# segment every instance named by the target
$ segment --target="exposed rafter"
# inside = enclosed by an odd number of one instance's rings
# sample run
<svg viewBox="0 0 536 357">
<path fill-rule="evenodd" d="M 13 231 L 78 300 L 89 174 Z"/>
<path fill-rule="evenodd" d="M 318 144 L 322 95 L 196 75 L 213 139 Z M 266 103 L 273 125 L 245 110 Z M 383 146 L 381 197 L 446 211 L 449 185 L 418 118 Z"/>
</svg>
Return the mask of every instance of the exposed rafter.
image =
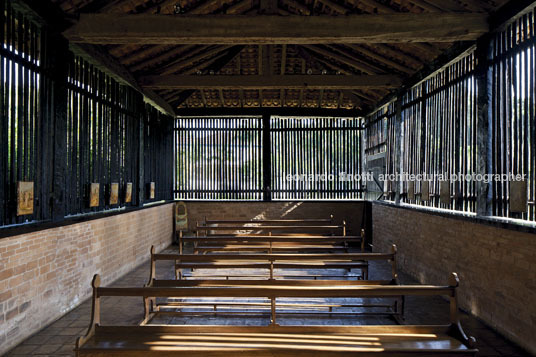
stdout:
<svg viewBox="0 0 536 357">
<path fill-rule="evenodd" d="M 244 46 L 232 46 L 223 56 L 219 58 L 214 62 L 210 63 L 209 67 L 206 69 L 211 70 L 216 72 L 222 69 L 226 64 L 230 62 L 241 52 Z M 189 89 L 180 92 L 172 98 L 168 99 L 173 106 L 177 107 L 189 99 L 190 97 L 195 91 L 194 89 Z"/>
<path fill-rule="evenodd" d="M 79 54 L 84 55 L 84 57 L 103 69 L 107 72 L 115 76 L 118 80 L 127 84 L 139 91 L 155 104 L 170 115 L 174 115 L 174 110 L 170 104 L 150 89 L 146 88 L 145 89 L 140 87 L 137 81 L 129 71 L 106 52 L 102 50 L 97 46 L 85 44 L 73 45 L 73 50 Z"/>
<path fill-rule="evenodd" d="M 434 16 L 426 14 L 401 13 L 390 15 L 309 16 L 275 16 L 271 15 L 255 16 L 182 16 L 136 15 L 82 14 L 78 22 L 63 34 L 71 41 L 102 44 L 136 43 L 141 44 L 286 44 L 380 43 L 421 42 L 448 42 L 466 40 L 475 40 L 489 30 L 486 14 L 438 14 Z"/>
<path fill-rule="evenodd" d="M 148 76 L 140 77 L 139 81 L 142 86 L 146 88 L 157 89 L 213 89 L 217 88 L 228 89 L 254 89 L 275 90 L 283 88 L 286 89 L 330 89 L 337 90 L 367 88 L 393 88 L 397 87 L 401 84 L 401 80 L 398 76 L 386 75 L 357 75 L 353 76 L 339 75 L 288 75 L 284 76 L 278 75 L 246 76 L 227 76 L 223 75 L 209 76 L 167 75 L 169 76 Z"/>
<path fill-rule="evenodd" d="M 182 116 L 210 116 L 233 115 L 257 115 L 261 116 L 263 114 L 283 116 L 323 116 L 327 117 L 331 116 L 336 117 L 357 117 L 362 116 L 362 112 L 354 109 L 336 109 L 314 108 L 297 108 L 265 107 L 261 108 L 257 107 L 258 108 L 185 108 L 177 109 L 177 115 Z"/>
</svg>

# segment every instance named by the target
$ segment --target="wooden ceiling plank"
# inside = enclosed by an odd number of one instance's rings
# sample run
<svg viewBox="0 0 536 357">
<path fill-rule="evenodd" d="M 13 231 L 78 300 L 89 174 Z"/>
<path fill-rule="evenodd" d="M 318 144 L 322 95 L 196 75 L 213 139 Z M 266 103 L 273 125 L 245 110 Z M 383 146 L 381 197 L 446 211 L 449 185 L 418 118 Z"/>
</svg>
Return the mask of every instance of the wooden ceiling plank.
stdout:
<svg viewBox="0 0 536 357">
<path fill-rule="evenodd" d="M 216 72 L 220 70 L 227 64 L 231 62 L 236 56 L 240 54 L 244 46 L 232 46 L 229 50 L 216 60 L 210 63 L 209 67 L 206 69 Z M 174 107 L 178 107 L 187 100 L 194 92 L 194 90 L 185 90 L 178 93 L 179 98 L 176 100 L 170 101 Z M 213 89 L 212 87 L 208 89 Z"/>
<path fill-rule="evenodd" d="M 380 71 L 376 68 L 374 68 L 367 64 L 362 63 L 350 58 L 332 52 L 332 51 L 317 47 L 318 46 L 302 46 L 322 56 L 326 56 L 334 59 L 340 62 L 358 70 L 367 74 L 376 74 Z"/>
<path fill-rule="evenodd" d="M 386 53 L 387 55 L 397 59 L 413 67 L 418 68 L 424 64 L 417 58 L 406 54 L 399 48 L 394 49 L 388 45 L 380 44 L 373 44 L 375 45 L 370 45 L 371 47 Z"/>
<path fill-rule="evenodd" d="M 218 46 L 208 50 L 205 46 L 197 50 L 190 53 L 192 56 L 183 60 L 179 60 L 171 63 L 165 66 L 159 73 L 165 75 L 175 73 L 185 68 L 194 63 L 215 55 L 224 51 L 230 47 L 228 46 Z"/>
<path fill-rule="evenodd" d="M 463 0 L 462 2 L 468 6 L 468 10 L 473 11 L 491 11 L 493 8 L 493 6 L 485 1 L 475 0 Z M 517 1 L 519 0 L 516 0 L 513 2 Z"/>
<path fill-rule="evenodd" d="M 192 15 L 197 15 L 210 13 L 211 8 L 219 8 L 224 1 L 216 0 L 207 0 L 202 3 L 198 6 L 188 11 L 187 14 Z"/>
<path fill-rule="evenodd" d="M 121 44 L 123 45 L 110 46 L 108 49 L 108 53 L 116 57 L 122 56 L 123 53 L 127 52 L 136 45 L 130 44 Z"/>
<path fill-rule="evenodd" d="M 235 4 L 234 4 L 227 9 L 226 14 L 230 14 L 230 15 L 243 13 L 245 11 L 251 8 L 252 6 L 252 1 L 250 0 L 242 0 Z"/>
<path fill-rule="evenodd" d="M 383 14 L 391 14 L 396 13 L 398 12 L 394 9 L 390 7 L 373 0 L 359 0 L 359 4 L 360 3 L 364 4 L 372 8 L 377 10 L 378 13 Z"/>
<path fill-rule="evenodd" d="M 302 13 L 304 15 L 311 15 L 310 9 L 305 5 L 302 4 L 297 1 L 293 0 L 282 0 L 282 3 L 286 5 L 291 8 L 298 10 L 298 13 Z"/>
<path fill-rule="evenodd" d="M 192 45 L 187 45 L 185 46 L 181 46 L 165 52 L 146 60 L 136 64 L 136 65 L 130 67 L 130 70 L 134 72 L 142 70 L 162 63 L 171 58 L 179 57 L 186 52 L 190 55 L 190 54 L 199 52 L 207 47 L 203 47 L 196 49 L 191 50 L 196 46 Z"/>
<path fill-rule="evenodd" d="M 242 16 L 238 15 L 210 16 L 117 15 L 103 14 L 81 14 L 79 20 L 63 34 L 73 43 L 80 42 L 102 44 L 127 43 L 148 44 L 313 44 L 378 43 L 425 42 L 448 42 L 470 40 L 475 40 L 488 31 L 487 14 L 465 13 L 461 14 L 443 13 L 432 16 L 428 14 L 399 13 L 390 15 L 307 16 L 280 16 L 276 15 Z"/>
<path fill-rule="evenodd" d="M 122 64 L 128 66 L 143 60 L 148 57 L 152 57 L 168 51 L 173 50 L 169 45 L 156 45 L 142 48 L 134 52 L 130 52 L 120 57 L 119 60 Z M 181 47 L 188 47 L 186 46 L 178 46 Z"/>
<path fill-rule="evenodd" d="M 100 12 L 105 13 L 123 13 L 125 12 L 123 8 L 124 4 L 129 6 L 129 8 L 134 8 L 142 4 L 146 1 L 142 0 L 114 0 L 116 1 L 111 1 L 105 6 L 100 9 Z"/>
<path fill-rule="evenodd" d="M 341 14 L 347 14 L 349 11 L 349 9 L 330 0 L 318 0 L 318 1 L 326 6 L 327 6 L 334 11 Z"/>
<path fill-rule="evenodd" d="M 311 56 L 304 50 L 298 50 L 301 56 L 317 62 L 332 70 L 336 70 L 343 74 L 348 75 L 352 75 L 352 73 L 343 68 L 316 56 Z M 358 97 L 353 94 L 353 91 L 349 90 L 341 90 L 341 92 L 345 93 L 347 97 L 351 100 L 354 106 L 361 108 L 362 104 L 362 100 Z M 303 90 L 300 91 L 300 98 L 304 97 L 303 96 Z M 305 73 L 305 70 L 303 66 L 303 73 Z"/>
<path fill-rule="evenodd" d="M 444 12 L 462 12 L 468 10 L 455 1 L 449 0 L 425 0 L 426 2 L 427 3 L 439 9 Z"/>
<path fill-rule="evenodd" d="M 160 76 L 156 76 L 143 76 L 138 79 L 139 83 L 145 88 L 158 89 L 212 89 L 216 88 L 229 89 L 254 89 L 277 90 L 282 88 L 287 89 L 331 89 L 336 90 L 345 89 L 368 88 L 397 88 L 401 83 L 401 77 L 390 75 L 290 75 L 283 76 L 279 75 L 270 75 L 254 76 L 250 75 L 238 76 L 219 75 L 209 76 L 174 75 Z"/>
<path fill-rule="evenodd" d="M 442 11 L 441 8 L 439 8 L 431 4 L 430 4 L 423 0 L 410 0 L 407 2 L 409 2 L 419 7 L 428 12 L 438 12 Z"/>
<path fill-rule="evenodd" d="M 414 72 L 414 70 L 396 62 L 390 59 L 380 55 L 368 49 L 361 46 L 349 45 L 349 47 L 358 52 L 379 62 L 388 67 L 394 68 L 399 71 L 404 73 L 409 74 Z"/>
<path fill-rule="evenodd" d="M 276 14 L 278 11 L 278 5 L 277 0 L 260 0 L 259 3 L 259 13 L 262 14 Z"/>
</svg>

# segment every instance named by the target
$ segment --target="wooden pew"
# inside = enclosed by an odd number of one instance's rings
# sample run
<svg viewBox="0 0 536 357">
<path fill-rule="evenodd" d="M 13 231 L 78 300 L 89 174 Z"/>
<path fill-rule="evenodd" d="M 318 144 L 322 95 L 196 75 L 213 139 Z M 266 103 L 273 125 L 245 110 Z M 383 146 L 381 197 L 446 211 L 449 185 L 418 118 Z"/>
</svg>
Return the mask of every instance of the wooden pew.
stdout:
<svg viewBox="0 0 536 357">
<path fill-rule="evenodd" d="M 293 279 L 287 280 L 274 279 L 256 280 L 243 280 L 215 279 L 212 273 L 208 279 L 198 280 L 169 280 L 165 279 L 161 280 L 156 278 L 156 262 L 161 256 L 166 260 L 171 260 L 166 256 L 154 254 L 154 247 L 151 248 L 151 262 L 150 277 L 149 282 L 144 286 L 151 287 L 208 287 L 206 286 L 219 287 L 260 285 L 267 286 L 318 286 L 363 285 L 375 286 L 386 285 L 398 285 L 398 279 L 396 263 L 396 245 L 392 245 L 391 249 L 391 253 L 385 256 L 391 265 L 391 280 L 333 280 L 329 279 L 325 280 L 297 280 Z M 299 304 L 300 309 L 312 311 L 310 309 L 323 310 L 329 310 L 325 313 L 329 315 L 337 314 L 337 312 L 333 312 L 333 308 L 346 308 L 351 307 L 374 308 L 386 308 L 385 312 L 371 312 L 349 313 L 345 312 L 340 314 L 349 315 L 389 315 L 395 318 L 398 322 L 402 323 L 403 319 L 404 301 L 404 296 L 396 298 L 392 303 L 356 304 L 340 304 L 336 305 L 322 304 Z M 264 302 L 248 303 L 230 303 L 227 301 L 214 301 L 201 303 L 168 302 L 158 305 L 154 301 L 155 310 L 159 311 L 161 307 L 194 308 L 213 307 L 211 314 L 215 314 L 220 307 L 243 307 L 245 306 L 268 307 L 269 303 Z M 292 308 L 296 304 L 288 304 L 284 307 Z M 380 255 L 375 255 L 374 259 L 380 259 Z"/>
<path fill-rule="evenodd" d="M 177 265 L 179 269 L 186 268 L 192 268 L 184 264 L 211 263 L 217 261 L 224 262 L 219 267 L 228 263 L 235 266 L 245 262 L 245 264 L 265 264 L 266 268 L 272 270 L 268 279 L 276 279 L 273 270 L 278 266 L 274 263 L 281 262 L 287 262 L 291 267 L 294 261 L 311 262 L 335 262 L 344 260 L 346 262 L 354 262 L 366 265 L 359 265 L 360 268 L 365 269 L 367 273 L 364 278 L 368 280 L 368 260 L 383 260 L 389 262 L 391 266 L 391 280 L 396 282 L 398 278 L 396 257 L 397 253 L 397 247 L 393 243 L 389 253 L 359 253 L 337 254 L 251 254 L 237 255 L 233 254 L 215 255 L 189 255 L 170 253 L 163 253 L 156 254 L 154 245 L 150 247 L 150 253 L 151 258 L 150 265 L 150 276 L 148 284 L 151 285 L 156 278 L 156 265 L 157 261 L 173 261 L 175 264 L 176 279 L 183 277 L 178 274 Z"/>
<path fill-rule="evenodd" d="M 386 253 L 350 253 L 328 254 L 214 254 L 210 255 L 182 254 L 154 254 L 154 246 L 151 249 L 151 265 L 158 260 L 167 260 L 175 261 L 175 270 L 177 279 L 183 279 L 182 269 L 265 269 L 269 271 L 269 278 L 274 280 L 274 269 L 293 269 L 297 270 L 310 269 L 345 269 L 349 270 L 354 269 L 359 269 L 362 273 L 363 279 L 368 280 L 368 260 L 393 260 L 396 252 Z"/>
<path fill-rule="evenodd" d="M 398 323 L 402 324 L 404 320 L 404 296 L 392 296 L 384 302 L 334 303 L 329 303 L 314 301 L 308 301 L 277 303 L 278 310 L 284 310 L 277 313 L 280 315 L 312 315 L 316 317 L 351 316 L 376 316 L 381 315 L 393 317 Z M 188 315 L 222 315 L 226 316 L 233 315 L 267 315 L 266 311 L 271 310 L 271 300 L 263 298 L 245 302 L 214 299 L 190 302 L 171 300 L 162 302 L 152 301 L 152 310 L 155 316 L 160 314 L 181 316 Z M 327 287 L 340 286 L 382 286 L 397 285 L 397 281 L 393 280 L 361 281 L 339 280 L 230 280 L 214 279 L 216 280 L 153 280 L 147 287 L 220 287 L 224 288 L 235 287 L 261 286 L 272 287 L 292 287 L 296 286 L 313 287 L 323 286 Z M 348 311 L 349 308 L 373 308 L 375 311 Z"/>
<path fill-rule="evenodd" d="M 182 254 L 185 243 L 192 243 L 194 248 L 194 253 L 203 253 L 216 251 L 220 252 L 225 251 L 262 251 L 270 253 L 275 252 L 283 252 L 304 251 L 313 252 L 348 251 L 349 245 L 354 243 L 359 244 L 362 252 L 364 252 L 365 244 L 365 231 L 361 230 L 361 236 L 330 236 L 284 235 L 233 235 L 203 236 L 187 237 L 179 236 L 179 253 Z"/>
<path fill-rule="evenodd" d="M 265 225 L 253 223 L 249 223 L 247 226 L 243 224 L 230 225 L 209 225 L 196 223 L 196 235 L 200 235 L 198 234 L 203 231 L 205 236 L 213 235 L 213 231 L 227 232 L 234 231 L 257 231 L 271 233 L 283 232 L 288 233 L 297 232 L 301 234 L 315 232 L 327 232 L 332 235 L 339 233 L 340 235 L 345 236 L 346 234 L 346 223 L 344 222 L 340 225 L 318 225 L 296 224 L 291 224 Z"/>
<path fill-rule="evenodd" d="M 309 356 L 316 353 L 322 356 L 333 357 L 362 355 L 417 356 L 475 356 L 478 351 L 475 347 L 475 339 L 465 335 L 459 320 L 456 289 L 459 284 L 458 276 L 452 272 L 447 286 L 412 285 L 406 286 L 294 286 L 200 287 L 156 287 L 128 288 L 100 287 L 100 279 L 97 274 L 92 281 L 93 296 L 91 320 L 87 333 L 77 339 L 75 350 L 77 356 L 187 356 L 191 357 L 220 356 Z M 367 298 L 397 296 L 402 295 L 429 296 L 448 296 L 450 303 L 450 322 L 446 325 L 377 325 L 339 326 L 331 325 L 309 326 L 281 326 L 277 324 L 276 299 L 280 297 L 297 298 Z M 151 308 L 151 300 L 170 297 L 265 297 L 271 299 L 271 322 L 270 326 L 147 325 L 155 313 Z M 100 326 L 100 299 L 106 296 L 121 296 L 144 297 L 145 315 L 139 326 Z"/>
<path fill-rule="evenodd" d="M 330 218 L 320 219 L 262 219 L 240 220 L 210 220 L 205 216 L 202 224 L 209 226 L 216 224 L 248 224 L 252 223 L 260 225 L 280 224 L 284 225 L 288 224 L 289 225 L 301 224 L 299 225 L 332 224 L 333 222 L 333 215 L 330 215 Z"/>
</svg>

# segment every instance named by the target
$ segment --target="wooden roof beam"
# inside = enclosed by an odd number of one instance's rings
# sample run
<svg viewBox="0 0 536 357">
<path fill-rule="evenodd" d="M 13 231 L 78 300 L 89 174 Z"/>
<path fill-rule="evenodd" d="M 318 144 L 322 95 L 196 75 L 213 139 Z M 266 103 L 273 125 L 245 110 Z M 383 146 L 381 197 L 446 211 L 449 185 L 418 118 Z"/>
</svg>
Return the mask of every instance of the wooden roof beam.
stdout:
<svg viewBox="0 0 536 357">
<path fill-rule="evenodd" d="M 349 45 L 350 48 L 368 57 L 369 57 L 385 66 L 393 68 L 403 73 L 409 74 L 414 72 L 414 70 L 394 61 L 364 47 L 353 45 Z"/>
<path fill-rule="evenodd" d="M 235 15 L 217 16 L 187 16 L 85 14 L 81 14 L 79 21 L 63 33 L 72 43 L 118 44 L 127 43 L 148 44 L 302 44 L 391 43 L 416 42 L 446 42 L 474 40 L 489 31 L 488 14 L 468 13 L 461 14 L 441 13 L 434 16 L 427 14 L 400 13 L 384 15 L 312 16 L 282 16 L 272 15 L 246 16 Z"/>
<path fill-rule="evenodd" d="M 196 116 L 200 117 L 207 116 L 235 115 L 239 116 L 244 115 L 257 115 L 259 116 L 265 114 L 281 116 L 296 116 L 341 117 L 356 117 L 361 116 L 362 112 L 354 109 L 338 109 L 316 108 L 283 107 L 254 107 L 242 108 L 232 107 L 234 108 L 227 107 L 221 108 L 214 107 L 210 108 L 205 108 L 177 109 L 177 115 L 182 116 Z"/>
<path fill-rule="evenodd" d="M 377 50 L 381 52 L 385 52 L 387 56 L 389 56 L 407 64 L 412 67 L 419 68 L 424 64 L 417 58 L 409 55 L 405 53 L 399 48 L 393 48 L 388 45 L 379 44 L 375 44 L 371 46 Z"/>
<path fill-rule="evenodd" d="M 231 15 L 234 14 L 239 14 L 244 12 L 252 7 L 252 1 L 250 0 L 242 0 L 237 3 L 232 5 L 227 9 L 226 13 Z"/>
<path fill-rule="evenodd" d="M 324 61 L 315 56 L 311 56 L 306 50 L 298 47 L 297 50 L 300 55 L 305 63 L 305 59 L 311 60 L 317 62 L 330 69 L 334 69 L 338 71 L 347 75 L 353 74 L 346 70 L 326 61 Z M 362 108 L 362 100 L 351 91 L 346 89 L 347 90 L 340 90 L 341 95 L 346 95 L 352 102 L 355 107 Z M 300 92 L 300 97 L 299 101 L 301 107 L 301 103 L 303 99 L 303 89 Z M 302 73 L 305 73 L 305 70 L 302 65 Z"/>
<path fill-rule="evenodd" d="M 137 90 L 169 115 L 174 115 L 174 110 L 171 105 L 152 90 L 147 88 L 141 88 L 138 83 L 138 82 L 127 69 L 106 52 L 96 46 L 84 44 L 72 45 L 73 51 L 84 56 L 84 58 L 92 62 L 114 76 L 120 81 L 132 87 Z"/>
<path fill-rule="evenodd" d="M 214 57 L 218 59 L 213 59 L 209 61 L 211 63 L 205 63 L 208 65 L 207 69 L 216 72 L 220 70 L 227 64 L 231 62 L 236 56 L 240 54 L 244 46 L 233 46 L 220 57 Z M 179 107 L 182 103 L 186 102 L 195 91 L 196 90 L 191 89 L 187 89 L 189 90 L 184 90 L 178 93 L 177 96 L 172 99 L 168 99 L 174 107 Z"/>
<path fill-rule="evenodd" d="M 328 57 L 333 59 L 337 61 L 360 71 L 369 74 L 375 74 L 381 72 L 381 69 L 370 65 L 366 63 L 360 62 L 345 55 L 335 53 L 335 49 L 331 48 L 328 50 L 315 46 L 303 46 L 303 47 L 324 57 Z"/>
<path fill-rule="evenodd" d="M 265 75 L 259 76 L 251 75 L 237 76 L 217 75 L 213 76 L 179 75 L 170 75 L 166 76 L 144 76 L 139 78 L 139 81 L 144 88 L 157 89 L 259 89 L 267 90 L 292 89 L 306 89 L 310 90 L 321 89 L 343 90 L 345 89 L 376 88 L 397 88 L 401 83 L 401 78 L 397 76 L 387 75 L 287 75 Z"/>
<path fill-rule="evenodd" d="M 147 59 L 140 62 L 130 67 L 130 70 L 134 72 L 165 62 L 180 56 L 185 53 L 189 55 L 193 55 L 195 51 L 200 52 L 207 48 L 203 46 L 197 49 L 194 49 L 195 45 L 186 45 L 184 46 L 179 46 L 171 49 Z"/>
<path fill-rule="evenodd" d="M 138 50 L 134 52 L 131 52 L 123 55 L 123 54 L 120 55 L 119 60 L 123 65 L 128 66 L 133 64 L 139 61 L 142 61 L 148 57 L 156 56 L 162 53 L 162 52 L 166 52 L 172 49 L 173 47 L 166 45 L 161 46 L 157 45 L 152 45 Z M 181 49 L 187 46 L 180 46 Z M 115 57 L 119 57 L 116 54 Z M 110 51 L 108 52 L 113 55 Z"/>
<path fill-rule="evenodd" d="M 203 48 L 199 51 L 195 51 L 195 55 L 186 59 L 182 60 L 169 64 L 159 73 L 165 75 L 174 73 L 179 71 L 185 68 L 194 63 L 202 60 L 216 55 L 226 50 L 230 47 L 227 46 L 223 47 L 217 46 L 217 47 L 210 49 Z"/>
</svg>

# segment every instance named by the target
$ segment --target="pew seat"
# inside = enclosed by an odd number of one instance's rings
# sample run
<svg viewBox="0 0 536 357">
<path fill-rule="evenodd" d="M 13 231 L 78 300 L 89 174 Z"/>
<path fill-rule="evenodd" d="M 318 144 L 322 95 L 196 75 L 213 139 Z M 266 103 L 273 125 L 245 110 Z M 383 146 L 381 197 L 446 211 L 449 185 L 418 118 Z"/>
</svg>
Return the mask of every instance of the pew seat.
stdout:
<svg viewBox="0 0 536 357">
<path fill-rule="evenodd" d="M 187 356 L 192 357 L 219 356 L 263 356 L 310 356 L 316 354 L 327 357 L 334 356 L 374 355 L 389 356 L 476 356 L 476 349 L 469 347 L 456 337 L 455 329 L 450 326 L 246 326 L 192 326 L 144 325 L 146 326 L 132 326 L 96 327 L 95 333 L 77 352 L 79 356 Z"/>
</svg>

